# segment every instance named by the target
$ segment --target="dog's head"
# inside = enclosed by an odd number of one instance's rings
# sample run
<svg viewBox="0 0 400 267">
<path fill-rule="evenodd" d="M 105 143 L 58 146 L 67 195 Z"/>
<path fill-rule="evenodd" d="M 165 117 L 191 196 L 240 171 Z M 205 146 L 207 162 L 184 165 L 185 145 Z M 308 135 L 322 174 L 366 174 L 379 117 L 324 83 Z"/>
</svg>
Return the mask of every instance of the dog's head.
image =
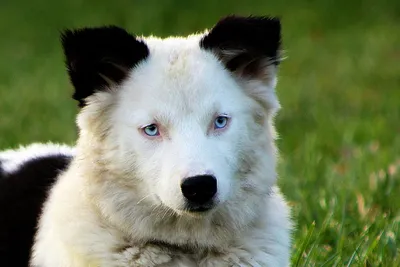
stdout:
<svg viewBox="0 0 400 267">
<path fill-rule="evenodd" d="M 117 27 L 88 28 L 63 32 L 62 39 L 69 75 L 75 90 L 74 97 L 82 108 L 78 120 L 81 138 L 78 145 L 90 152 L 85 160 L 94 162 L 105 170 L 107 182 L 118 183 L 127 190 L 140 194 L 141 201 L 164 205 L 181 214 L 210 214 L 206 211 L 243 202 L 250 196 L 266 194 L 275 180 L 275 151 L 273 143 L 274 134 L 271 120 L 279 105 L 274 90 L 276 82 L 276 71 L 280 58 L 280 24 L 278 19 L 267 17 L 242 17 L 230 16 L 219 21 L 210 31 L 185 38 L 138 38 Z"/>
</svg>

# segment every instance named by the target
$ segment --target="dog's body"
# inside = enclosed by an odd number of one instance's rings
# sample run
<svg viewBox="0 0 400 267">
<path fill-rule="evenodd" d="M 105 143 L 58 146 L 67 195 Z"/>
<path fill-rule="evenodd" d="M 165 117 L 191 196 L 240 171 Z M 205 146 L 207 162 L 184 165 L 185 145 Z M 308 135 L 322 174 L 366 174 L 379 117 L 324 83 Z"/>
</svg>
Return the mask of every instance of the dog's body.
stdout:
<svg viewBox="0 0 400 267">
<path fill-rule="evenodd" d="M 37 219 L 49 190 L 54 183 L 58 174 L 62 171 L 66 169 L 74 154 L 74 149 L 64 146 L 52 144 L 32 144 L 32 145 L 14 150 L 8 150 L 0 152 L 0 208 L 1 212 L 0 219 L 0 266 L 24 267 L 28 266 L 30 251 L 37 225 Z"/>
<path fill-rule="evenodd" d="M 80 132 L 75 155 L 68 167 L 58 178 L 44 206 L 32 252 L 31 267 L 56 267 L 199 266 L 203 267 L 258 266 L 288 266 L 290 253 L 290 228 L 289 211 L 275 184 L 276 149 L 274 143 L 273 115 L 280 106 L 274 92 L 280 42 L 280 25 L 277 19 L 228 17 L 220 22 L 209 32 L 184 38 L 157 39 L 153 38 L 138 39 L 119 28 L 113 27 L 67 31 L 63 36 L 63 44 L 70 76 L 75 89 L 74 97 L 82 108 L 77 120 Z"/>
</svg>

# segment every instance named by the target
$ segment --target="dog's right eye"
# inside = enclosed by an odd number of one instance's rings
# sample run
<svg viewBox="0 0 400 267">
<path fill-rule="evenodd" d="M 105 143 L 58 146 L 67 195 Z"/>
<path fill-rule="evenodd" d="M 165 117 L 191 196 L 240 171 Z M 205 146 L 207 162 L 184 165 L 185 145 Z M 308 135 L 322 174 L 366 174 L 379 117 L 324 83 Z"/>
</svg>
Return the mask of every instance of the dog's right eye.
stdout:
<svg viewBox="0 0 400 267">
<path fill-rule="evenodd" d="M 146 135 L 151 136 L 159 136 L 160 134 L 158 128 L 156 124 L 152 124 L 148 125 L 142 128 L 143 131 Z"/>
</svg>

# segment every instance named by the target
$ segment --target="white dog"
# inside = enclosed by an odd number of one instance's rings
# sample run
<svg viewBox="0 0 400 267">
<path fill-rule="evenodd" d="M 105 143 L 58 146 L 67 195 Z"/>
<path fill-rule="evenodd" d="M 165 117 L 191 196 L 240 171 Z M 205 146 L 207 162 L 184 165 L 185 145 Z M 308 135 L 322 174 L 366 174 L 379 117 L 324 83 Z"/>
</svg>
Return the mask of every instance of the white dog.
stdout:
<svg viewBox="0 0 400 267">
<path fill-rule="evenodd" d="M 209 31 L 183 38 L 138 38 L 117 27 L 88 28 L 64 32 L 62 39 L 69 74 L 75 89 L 74 97 L 82 108 L 77 119 L 80 133 L 74 158 L 57 180 L 45 202 L 31 254 L 30 265 L 34 267 L 140 267 L 192 266 L 209 267 L 268 266 L 277 267 L 289 265 L 291 228 L 289 210 L 276 185 L 276 162 L 277 152 L 274 143 L 273 117 L 280 105 L 274 91 L 280 51 L 280 22 L 276 18 L 231 16 L 221 20 Z"/>
</svg>

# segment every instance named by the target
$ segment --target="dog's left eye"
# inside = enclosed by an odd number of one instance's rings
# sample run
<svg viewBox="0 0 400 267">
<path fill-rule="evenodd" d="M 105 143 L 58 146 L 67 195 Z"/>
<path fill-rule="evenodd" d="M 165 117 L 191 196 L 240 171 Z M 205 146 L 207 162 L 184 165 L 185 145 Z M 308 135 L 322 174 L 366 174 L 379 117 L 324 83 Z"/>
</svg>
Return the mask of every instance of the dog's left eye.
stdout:
<svg viewBox="0 0 400 267">
<path fill-rule="evenodd" d="M 219 116 L 215 119 L 214 124 L 214 128 L 217 129 L 221 129 L 226 127 L 228 123 L 229 118 L 226 116 Z"/>
<path fill-rule="evenodd" d="M 142 128 L 142 129 L 145 134 L 149 136 L 158 136 L 160 134 L 158 128 L 156 124 L 151 124 L 149 125 Z"/>
</svg>

